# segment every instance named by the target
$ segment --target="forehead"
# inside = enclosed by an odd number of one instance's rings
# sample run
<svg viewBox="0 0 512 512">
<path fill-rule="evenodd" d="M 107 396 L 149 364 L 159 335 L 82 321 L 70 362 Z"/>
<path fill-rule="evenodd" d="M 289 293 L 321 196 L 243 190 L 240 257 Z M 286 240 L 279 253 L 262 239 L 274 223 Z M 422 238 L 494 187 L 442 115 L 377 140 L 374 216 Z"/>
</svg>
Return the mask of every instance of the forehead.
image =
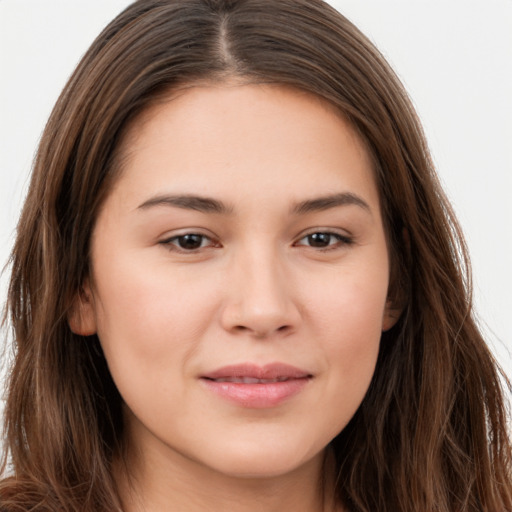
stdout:
<svg viewBox="0 0 512 512">
<path fill-rule="evenodd" d="M 130 185 L 140 192 L 152 193 L 157 187 L 194 188 L 195 192 L 243 193 L 243 183 L 246 190 L 262 189 L 270 192 L 272 185 L 290 193 L 304 193 L 306 188 L 316 187 L 321 194 L 331 193 L 330 188 L 338 186 L 363 186 L 376 193 L 371 158 L 360 137 L 334 106 L 311 94 L 288 87 L 272 85 L 236 84 L 222 84 L 185 88 L 170 94 L 145 110 L 129 126 L 120 147 L 120 162 L 121 174 L 115 187 Z"/>
</svg>

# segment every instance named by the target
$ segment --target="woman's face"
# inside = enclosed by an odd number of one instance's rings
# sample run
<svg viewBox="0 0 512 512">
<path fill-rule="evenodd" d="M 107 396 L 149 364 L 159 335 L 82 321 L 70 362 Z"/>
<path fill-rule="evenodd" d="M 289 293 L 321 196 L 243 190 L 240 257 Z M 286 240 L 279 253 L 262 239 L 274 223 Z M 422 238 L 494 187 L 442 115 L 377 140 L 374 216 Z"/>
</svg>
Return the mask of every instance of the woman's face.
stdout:
<svg viewBox="0 0 512 512">
<path fill-rule="evenodd" d="M 368 154 L 349 124 L 317 98 L 284 87 L 249 85 L 218 86 L 190 88 L 144 113 L 131 127 L 123 146 L 122 173 L 99 213 L 92 240 L 92 270 L 78 312 L 70 319 L 72 329 L 83 334 L 97 332 L 116 385 L 124 400 L 129 443 L 147 457 L 238 476 L 267 476 L 284 474 L 321 458 L 323 449 L 346 425 L 362 401 L 374 371 L 381 333 L 394 323 L 387 308 L 389 260 L 378 195 Z"/>
</svg>

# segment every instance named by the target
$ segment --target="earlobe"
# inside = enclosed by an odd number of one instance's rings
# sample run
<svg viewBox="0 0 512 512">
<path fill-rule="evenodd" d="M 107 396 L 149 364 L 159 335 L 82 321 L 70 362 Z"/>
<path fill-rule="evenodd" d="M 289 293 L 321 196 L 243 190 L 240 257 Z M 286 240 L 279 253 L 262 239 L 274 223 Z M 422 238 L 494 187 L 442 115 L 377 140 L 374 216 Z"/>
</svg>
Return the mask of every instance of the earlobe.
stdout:
<svg viewBox="0 0 512 512">
<path fill-rule="evenodd" d="M 385 308 L 383 318 L 382 327 L 382 331 L 384 332 L 392 328 L 396 324 L 402 313 L 403 309 L 396 306 L 392 300 L 388 299 Z"/>
<path fill-rule="evenodd" d="M 95 334 L 97 330 L 93 299 L 89 283 L 85 282 L 83 287 L 77 292 L 68 316 L 68 323 L 70 328 L 73 333 L 83 336 L 89 336 Z"/>
<path fill-rule="evenodd" d="M 382 325 L 382 331 L 384 332 L 389 330 L 397 323 L 407 306 L 409 294 L 409 275 L 411 246 L 409 233 L 405 226 L 402 230 L 401 248 L 400 252 L 403 256 L 398 258 L 398 249 L 391 258 L 390 283 L 388 290 L 388 295 L 384 311 Z"/>
</svg>

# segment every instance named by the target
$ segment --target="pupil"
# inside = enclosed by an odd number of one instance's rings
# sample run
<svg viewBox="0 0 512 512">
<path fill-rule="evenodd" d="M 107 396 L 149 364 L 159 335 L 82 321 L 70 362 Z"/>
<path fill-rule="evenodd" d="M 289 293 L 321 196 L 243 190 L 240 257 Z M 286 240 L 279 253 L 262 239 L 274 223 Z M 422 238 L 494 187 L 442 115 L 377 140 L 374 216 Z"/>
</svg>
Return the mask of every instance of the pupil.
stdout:
<svg viewBox="0 0 512 512">
<path fill-rule="evenodd" d="M 201 247 L 202 241 L 202 235 L 193 234 L 184 235 L 178 238 L 178 242 L 180 247 L 184 249 L 196 249 Z"/>
<path fill-rule="evenodd" d="M 331 235 L 327 233 L 315 233 L 308 236 L 308 241 L 311 247 L 323 247 L 328 246 L 330 241 Z"/>
</svg>

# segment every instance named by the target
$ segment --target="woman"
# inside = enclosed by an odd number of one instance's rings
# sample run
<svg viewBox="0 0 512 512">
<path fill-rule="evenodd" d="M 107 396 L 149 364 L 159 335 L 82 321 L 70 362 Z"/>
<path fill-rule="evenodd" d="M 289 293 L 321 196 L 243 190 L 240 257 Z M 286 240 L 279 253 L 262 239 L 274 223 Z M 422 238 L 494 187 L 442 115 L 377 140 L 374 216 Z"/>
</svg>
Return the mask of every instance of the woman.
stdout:
<svg viewBox="0 0 512 512">
<path fill-rule="evenodd" d="M 323 2 L 287 0 L 147 0 L 134 3 L 108 26 L 85 55 L 59 99 L 42 138 L 13 253 L 8 307 L 17 349 L 6 405 L 6 437 L 14 474 L 0 485 L 1 504 L 5 510 L 166 510 L 443 511 L 512 510 L 510 452 L 500 374 L 472 318 L 464 244 L 454 216 L 439 187 L 419 123 L 401 85 L 382 57 L 355 27 Z"/>
</svg>

